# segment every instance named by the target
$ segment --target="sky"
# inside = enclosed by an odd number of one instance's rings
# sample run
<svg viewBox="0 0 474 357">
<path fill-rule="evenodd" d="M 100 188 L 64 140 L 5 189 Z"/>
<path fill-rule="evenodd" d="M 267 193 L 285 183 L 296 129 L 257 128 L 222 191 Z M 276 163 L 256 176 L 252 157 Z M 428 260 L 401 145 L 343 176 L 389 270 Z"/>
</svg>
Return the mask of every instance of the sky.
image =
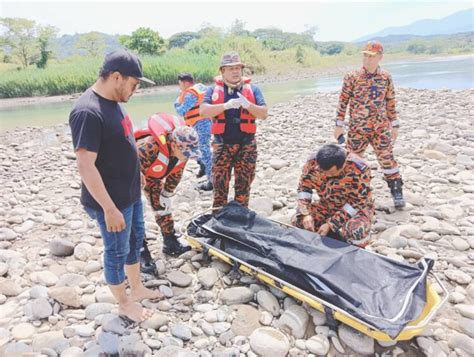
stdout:
<svg viewBox="0 0 474 357">
<path fill-rule="evenodd" d="M 44 1 L 0 0 L 0 17 L 18 17 L 31 19 L 42 25 L 52 25 L 58 28 L 60 35 L 96 31 L 112 34 L 129 34 L 139 27 L 149 27 L 159 32 L 161 36 L 168 38 L 175 33 L 183 31 L 196 31 L 205 23 L 228 29 L 232 22 L 236 19 L 244 21 L 248 30 L 266 27 L 277 27 L 288 32 L 302 32 L 309 26 L 317 26 L 318 30 L 315 39 L 319 41 L 351 41 L 363 36 L 379 31 L 387 27 L 406 25 L 418 20 L 427 18 L 438 19 L 449 15 L 455 12 L 473 7 L 472 1 L 428 1 L 424 0 L 372 1 L 293 1 L 279 2 L 242 0 L 237 2 L 232 0 L 210 1 L 142 1 L 112 1 L 108 0 L 88 1 L 67 0 L 59 1 Z"/>
</svg>

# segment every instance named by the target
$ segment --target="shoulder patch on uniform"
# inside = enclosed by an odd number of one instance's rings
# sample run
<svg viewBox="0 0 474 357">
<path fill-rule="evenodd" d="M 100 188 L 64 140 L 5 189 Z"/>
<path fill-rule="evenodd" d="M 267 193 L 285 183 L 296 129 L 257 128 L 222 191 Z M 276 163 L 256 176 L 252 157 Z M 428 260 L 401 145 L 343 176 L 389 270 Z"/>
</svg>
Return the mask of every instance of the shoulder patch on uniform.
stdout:
<svg viewBox="0 0 474 357">
<path fill-rule="evenodd" d="M 160 135 L 159 138 L 160 142 L 164 145 L 166 143 L 166 139 L 165 135 Z"/>
<path fill-rule="evenodd" d="M 364 171 L 368 169 L 369 168 L 369 164 L 364 159 L 357 155 L 353 153 L 350 153 L 348 156 L 348 161 L 349 161 L 353 162 L 356 166 L 356 167 L 362 171 Z"/>
</svg>

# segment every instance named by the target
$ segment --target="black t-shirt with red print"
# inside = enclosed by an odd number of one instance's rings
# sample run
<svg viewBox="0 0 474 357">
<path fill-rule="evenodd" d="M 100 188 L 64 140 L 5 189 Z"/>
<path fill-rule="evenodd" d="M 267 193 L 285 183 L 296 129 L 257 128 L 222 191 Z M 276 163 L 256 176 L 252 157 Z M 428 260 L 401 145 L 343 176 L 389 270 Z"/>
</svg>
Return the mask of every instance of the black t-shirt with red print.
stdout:
<svg viewBox="0 0 474 357">
<path fill-rule="evenodd" d="M 132 122 L 122 106 L 118 103 L 101 97 L 90 88 L 79 97 L 70 114 L 69 121 L 75 151 L 81 148 L 97 153 L 97 159 L 95 164 L 102 178 L 106 189 L 117 208 L 121 210 L 137 202 L 140 198 L 140 181 L 139 162 L 133 132 Z M 81 194 L 81 203 L 87 207 L 98 210 L 102 210 L 83 183 Z"/>
</svg>

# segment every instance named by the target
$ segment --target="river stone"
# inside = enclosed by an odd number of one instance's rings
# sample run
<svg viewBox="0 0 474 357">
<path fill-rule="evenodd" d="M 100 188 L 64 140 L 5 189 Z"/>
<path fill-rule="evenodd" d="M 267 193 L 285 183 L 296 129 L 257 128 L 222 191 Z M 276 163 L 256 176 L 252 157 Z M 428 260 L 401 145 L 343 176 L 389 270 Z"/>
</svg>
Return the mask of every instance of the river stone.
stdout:
<svg viewBox="0 0 474 357">
<path fill-rule="evenodd" d="M 457 237 L 453 239 L 452 244 L 455 249 L 459 251 L 465 251 L 471 248 L 468 242 L 461 238 Z"/>
<path fill-rule="evenodd" d="M 170 320 L 168 316 L 159 313 L 155 313 L 152 317 L 144 321 L 140 324 L 141 327 L 145 329 L 149 329 L 158 330 L 159 328 L 168 324 Z"/>
<path fill-rule="evenodd" d="M 315 335 L 305 342 L 306 349 L 313 353 L 317 355 L 324 356 L 329 352 L 330 344 L 329 340 L 324 336 L 319 335 Z"/>
<path fill-rule="evenodd" d="M 188 325 L 182 324 L 176 324 L 171 327 L 171 333 L 173 336 L 178 338 L 184 341 L 186 341 L 190 340 L 192 336 L 191 330 Z"/>
<path fill-rule="evenodd" d="M 244 304 L 249 302 L 253 300 L 254 296 L 253 292 L 250 288 L 244 287 L 231 287 L 233 288 L 224 289 L 220 294 L 220 298 L 223 304 L 227 305 L 240 304 Z"/>
<path fill-rule="evenodd" d="M 446 353 L 442 350 L 438 344 L 430 338 L 424 337 L 418 337 L 416 340 L 418 345 L 426 356 L 432 356 L 447 357 Z"/>
<path fill-rule="evenodd" d="M 4 348 L 2 352 L 2 356 L 5 357 L 13 357 L 24 356 L 28 356 L 28 354 L 33 352 L 33 351 L 32 347 L 22 342 L 12 342 L 7 344 Z"/>
<path fill-rule="evenodd" d="M 49 271 L 41 271 L 39 272 L 34 272 L 30 274 L 30 278 L 32 282 L 42 285 L 48 286 L 52 286 L 55 285 L 58 281 L 58 277 L 53 273 Z"/>
<path fill-rule="evenodd" d="M 266 326 L 270 326 L 273 320 L 273 315 L 267 311 L 262 311 L 260 315 L 259 321 L 262 325 Z"/>
<path fill-rule="evenodd" d="M 60 303 L 69 306 L 77 308 L 81 307 L 81 298 L 77 288 L 69 287 L 53 287 L 48 290 L 49 296 Z"/>
<path fill-rule="evenodd" d="M 52 307 L 46 298 L 39 298 L 31 301 L 26 304 L 24 308 L 25 314 L 32 319 L 41 319 L 46 318 L 52 315 L 53 311 Z"/>
<path fill-rule="evenodd" d="M 305 309 L 301 306 L 297 305 L 292 305 L 283 313 L 278 322 L 278 327 L 282 329 L 291 333 L 294 337 L 299 338 L 303 338 L 309 321 L 309 316 Z"/>
<path fill-rule="evenodd" d="M 114 304 L 108 303 L 93 303 L 86 307 L 85 311 L 86 317 L 89 320 L 94 320 L 96 316 L 108 313 L 114 308 Z"/>
<path fill-rule="evenodd" d="M 467 334 L 469 337 L 474 338 L 474 320 L 466 318 L 460 318 L 458 321 L 459 326 L 463 333 Z"/>
<path fill-rule="evenodd" d="M 127 322 L 123 319 L 115 315 L 110 316 L 112 317 L 106 319 L 106 321 L 102 320 L 101 325 L 102 323 L 102 330 L 105 332 L 109 332 L 113 333 L 117 335 L 122 335 L 124 334 L 129 330 L 125 327 L 127 326 Z M 105 316 L 103 317 L 107 316 L 109 315 L 103 315 Z"/>
<path fill-rule="evenodd" d="M 355 352 L 366 355 L 373 355 L 374 353 L 375 344 L 373 339 L 359 332 L 348 326 L 344 325 L 340 325 L 338 332 L 339 338 L 350 348 Z"/>
<path fill-rule="evenodd" d="M 270 217 L 273 212 L 273 200 L 265 197 L 259 197 L 257 198 L 250 199 L 249 206 L 249 208 L 255 211 L 259 214 L 265 217 Z"/>
<path fill-rule="evenodd" d="M 289 162 L 285 160 L 278 158 L 272 158 L 269 162 L 270 166 L 275 170 L 279 170 L 283 168 L 284 167 L 289 166 Z"/>
<path fill-rule="evenodd" d="M 262 327 L 255 330 L 250 336 L 250 344 L 252 351 L 258 354 L 263 356 L 274 357 L 284 357 L 288 353 L 290 346 L 288 338 L 284 334 L 277 330 L 273 328 L 269 327 Z"/>
<path fill-rule="evenodd" d="M 234 334 L 240 336 L 249 336 L 255 330 L 260 327 L 258 310 L 251 306 L 247 305 L 238 305 L 235 317 L 232 322 L 231 329 Z"/>
<path fill-rule="evenodd" d="M 82 242 L 80 243 L 74 247 L 74 257 L 79 260 L 82 261 L 88 261 L 93 255 L 93 249 L 91 245 L 88 243 Z"/>
<path fill-rule="evenodd" d="M 212 268 L 204 268 L 200 270 L 199 271 L 197 275 L 198 281 L 202 284 L 204 288 L 209 289 L 211 289 L 217 281 L 218 279 L 218 274 L 216 269 Z"/>
<path fill-rule="evenodd" d="M 33 350 L 38 352 L 45 348 L 49 348 L 54 350 L 58 353 L 60 353 L 64 350 L 69 347 L 69 343 L 67 339 L 64 338 L 62 331 L 51 331 L 37 334 L 33 337 L 32 346 Z"/>
<path fill-rule="evenodd" d="M 116 335 L 112 333 L 106 332 L 104 332 L 98 335 L 98 341 L 100 345 L 101 351 L 106 354 L 115 355 L 113 354 L 118 354 L 119 342 L 119 337 Z"/>
<path fill-rule="evenodd" d="M 117 302 L 115 298 L 110 290 L 108 286 L 101 286 L 103 287 L 98 287 L 95 292 L 95 297 L 97 302 L 111 303 L 114 304 Z"/>
<path fill-rule="evenodd" d="M 0 294 L 2 294 L 6 296 L 16 296 L 20 294 L 23 290 L 23 289 L 18 283 L 13 280 L 10 279 L 0 278 Z"/>
<path fill-rule="evenodd" d="M 29 339 L 35 334 L 36 330 L 34 326 L 29 323 L 21 323 L 15 326 L 14 326 L 12 330 L 11 331 L 12 337 L 16 340 L 22 340 Z"/>
<path fill-rule="evenodd" d="M 90 337 L 94 335 L 95 333 L 95 329 L 90 326 L 86 325 L 76 325 L 78 326 L 74 326 L 74 330 L 77 335 L 81 337 Z"/>
<path fill-rule="evenodd" d="M 180 271 L 173 271 L 168 274 L 167 273 L 167 278 L 172 284 L 177 286 L 180 287 L 186 287 L 190 285 L 192 281 L 192 276 L 184 273 Z"/>
<path fill-rule="evenodd" d="M 70 241 L 66 239 L 62 239 L 56 238 L 49 242 L 49 249 L 52 255 L 60 257 L 69 256 L 70 256 L 74 253 L 74 249 L 75 245 Z"/>
<path fill-rule="evenodd" d="M 468 284 L 472 281 L 472 277 L 469 275 L 460 270 L 446 270 L 444 273 L 445 275 L 448 279 L 456 282 L 463 285 Z"/>
<path fill-rule="evenodd" d="M 279 316 L 280 314 L 280 306 L 278 301 L 274 295 L 269 292 L 265 290 L 262 290 L 257 293 L 256 297 L 259 304 L 263 309 L 269 312 L 274 316 Z"/>
<path fill-rule="evenodd" d="M 1 262 L 0 263 L 0 277 L 2 277 L 6 275 L 8 271 L 9 267 L 7 263 Z"/>
<path fill-rule="evenodd" d="M 62 275 L 61 276 L 55 286 L 62 287 L 60 286 L 76 287 L 87 281 L 86 277 L 82 275 L 74 273 L 67 273 Z"/>
<path fill-rule="evenodd" d="M 11 229 L 5 227 L 1 227 L 0 230 L 0 241 L 10 241 L 16 239 L 18 235 L 16 232 Z"/>
<path fill-rule="evenodd" d="M 81 357 L 85 354 L 83 354 L 83 350 L 81 348 L 74 346 L 69 348 L 68 348 L 61 353 L 60 357 Z"/>
<path fill-rule="evenodd" d="M 448 341 L 449 346 L 454 349 L 458 348 L 465 352 L 469 355 L 472 355 L 474 343 L 474 339 L 469 337 L 469 336 L 455 332 L 454 331 Z"/>
<path fill-rule="evenodd" d="M 474 305 L 461 304 L 457 304 L 456 306 L 455 304 L 455 308 L 461 315 L 470 319 L 474 319 Z"/>
<path fill-rule="evenodd" d="M 165 346 L 165 347 L 161 349 L 156 353 L 156 357 L 198 357 L 199 355 L 195 353 L 181 347 L 175 346 Z"/>
</svg>

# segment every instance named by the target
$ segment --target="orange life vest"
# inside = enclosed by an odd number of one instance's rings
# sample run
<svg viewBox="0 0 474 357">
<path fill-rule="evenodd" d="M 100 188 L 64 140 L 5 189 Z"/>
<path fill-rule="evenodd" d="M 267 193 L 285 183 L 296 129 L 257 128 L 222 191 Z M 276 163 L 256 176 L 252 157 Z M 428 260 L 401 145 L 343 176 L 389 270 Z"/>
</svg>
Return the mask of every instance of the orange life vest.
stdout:
<svg viewBox="0 0 474 357">
<path fill-rule="evenodd" d="M 179 103 L 182 104 L 186 95 L 190 93 L 197 97 L 197 103 L 184 115 L 186 125 L 193 126 L 197 122 L 205 118 L 200 115 L 199 110 L 204 98 L 207 88 L 204 84 L 198 83 L 188 88 L 182 92 L 178 99 Z"/>
<path fill-rule="evenodd" d="M 159 149 L 157 157 L 147 170 L 144 176 L 161 179 L 167 176 L 180 170 L 185 166 L 186 162 L 179 161 L 173 169 L 166 176 L 170 157 L 170 152 L 167 140 L 167 135 L 171 133 L 176 127 L 185 125 L 184 121 L 179 117 L 164 113 L 157 113 L 148 118 L 148 127 L 141 130 L 137 130 L 134 134 L 136 140 L 151 136 L 158 145 Z"/>
<path fill-rule="evenodd" d="M 249 133 L 256 133 L 256 117 L 251 114 L 248 110 L 241 108 L 239 117 L 240 119 L 240 128 L 242 132 Z M 212 96 L 212 104 L 224 104 L 225 93 L 224 92 L 224 83 L 221 76 L 215 77 L 215 85 Z M 224 111 L 216 117 L 214 117 L 211 129 L 211 134 L 223 134 L 225 130 L 225 125 L 226 121 Z M 241 92 L 244 97 L 248 99 L 251 103 L 256 104 L 255 96 L 250 84 L 251 79 L 244 77 Z"/>
</svg>

